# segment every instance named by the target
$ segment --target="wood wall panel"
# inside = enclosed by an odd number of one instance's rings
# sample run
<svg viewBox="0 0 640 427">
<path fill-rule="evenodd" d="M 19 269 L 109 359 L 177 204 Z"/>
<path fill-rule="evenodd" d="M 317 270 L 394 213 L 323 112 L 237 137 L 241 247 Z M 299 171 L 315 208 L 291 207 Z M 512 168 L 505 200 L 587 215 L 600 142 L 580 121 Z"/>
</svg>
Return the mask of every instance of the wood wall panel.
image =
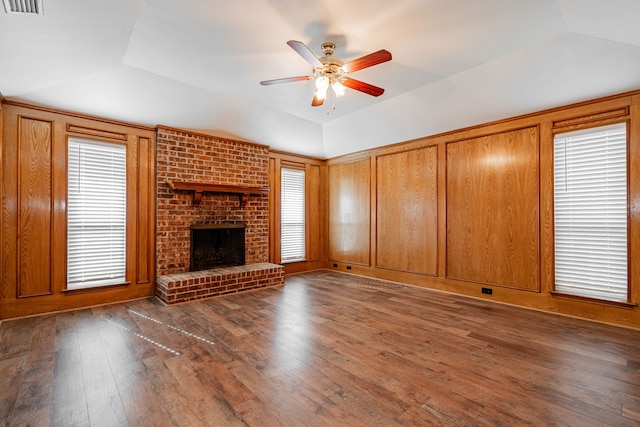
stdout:
<svg viewBox="0 0 640 427">
<path fill-rule="evenodd" d="M 52 291 L 54 294 L 66 288 L 67 276 L 67 139 L 61 136 L 66 135 L 65 127 L 65 123 L 54 121 L 53 134 L 52 177 L 52 190 L 53 206 L 51 247 L 52 259 Z"/>
<path fill-rule="evenodd" d="M 630 301 L 636 304 L 640 304 L 640 261 L 637 254 L 640 254 L 640 93 L 634 97 L 634 103 L 631 107 L 630 112 L 630 118 L 628 122 L 628 179 L 629 191 L 628 195 L 629 199 L 629 228 L 628 232 L 630 261 L 628 266 L 630 283 Z"/>
<path fill-rule="evenodd" d="M 313 164 L 307 164 L 305 170 L 306 190 L 305 188 L 306 196 L 306 241 L 316 243 L 307 245 L 306 252 L 306 256 L 309 261 L 316 261 L 321 259 L 322 251 L 321 252 L 322 226 L 321 215 L 318 214 L 322 212 L 321 199 L 321 191 L 318 190 L 321 188 L 321 166 Z"/>
<path fill-rule="evenodd" d="M 18 297 L 24 297 L 51 294 L 51 256 L 52 208 L 52 122 L 37 120 L 21 117 L 19 126 L 18 203 L 19 209 L 18 238 Z"/>
<path fill-rule="evenodd" d="M 540 283 L 542 292 L 549 292 L 554 290 L 555 271 L 554 212 L 554 152 L 553 144 L 546 144 L 540 147 L 539 159 L 540 187 L 540 255 L 541 259 L 540 266 Z M 553 141 L 554 136 L 552 132 L 552 123 L 547 122 L 540 125 L 540 135 L 541 141 Z"/>
<path fill-rule="evenodd" d="M 539 225 L 538 164 L 538 127 L 530 128 L 447 144 L 447 276 L 451 278 L 533 291 L 539 290 L 539 254 L 538 229 Z"/>
<path fill-rule="evenodd" d="M 2 235 L 3 229 L 2 225 L 4 221 L 3 222 L 2 202 L 2 198 L 4 183 L 2 176 L 3 175 L 2 171 L 4 167 L 2 151 L 4 150 L 2 142 L 4 138 L 4 116 L 2 113 L 2 102 L 0 102 L 0 324 L 2 324 L 2 320 L 4 317 L 2 313 L 2 300 L 4 297 L 2 290 L 3 277 L 2 270 L 2 263 L 3 259 L 2 254 L 2 241 L 3 243 Z M 0 101 L 2 101 L 2 95 L 0 95 Z"/>
<path fill-rule="evenodd" d="M 436 276 L 380 267 L 376 259 L 384 249 L 381 239 L 371 241 L 371 266 L 354 264 L 349 271 L 345 264 L 327 260 L 326 268 L 501 302 L 640 329 L 640 210 L 640 91 L 634 91 L 448 132 L 329 159 L 326 164 L 333 169 L 342 164 L 438 146 L 438 268 Z M 556 132 L 589 127 L 623 121 L 629 122 L 629 254 L 630 304 L 618 304 L 559 296 L 554 293 L 553 176 L 553 136 Z M 384 191 L 378 179 L 381 163 L 375 160 L 371 165 L 371 211 L 372 235 L 378 235 L 376 229 L 383 220 L 377 217 L 390 208 L 379 199 Z M 491 294 L 481 293 L 484 286 L 493 289 Z"/>
<path fill-rule="evenodd" d="M 1 241 L 1 254 L 0 267 L 2 299 L 16 298 L 17 288 L 17 260 L 18 256 L 17 241 L 18 206 L 17 199 L 18 159 L 17 144 L 18 124 L 16 115 L 6 117 L 3 110 L 2 169 L 2 186 L 1 190 L 2 214 L 2 221 L 0 225 L 2 230 Z"/>
<path fill-rule="evenodd" d="M 16 215 L 11 213 L 16 209 L 16 204 L 11 196 L 11 189 L 15 188 L 16 177 L 14 173 L 10 175 L 4 172 L 9 168 L 16 170 L 16 155 L 11 156 L 8 141 L 12 139 L 12 135 L 5 133 L 6 127 L 6 122 L 2 104 L 0 101 L 0 323 L 4 316 L 2 305 L 2 300 L 11 296 L 11 292 L 15 293 L 15 286 L 10 285 L 16 283 L 15 276 L 15 263 L 16 251 L 14 246 L 16 242 L 11 237 L 14 233 Z"/>
<path fill-rule="evenodd" d="M 280 209 L 280 189 L 281 185 L 280 168 L 280 159 L 272 157 L 270 152 L 269 165 L 269 186 L 271 189 L 269 197 L 269 262 L 279 264 L 281 259 L 280 249 L 281 223 L 280 218 L 281 214 Z"/>
<path fill-rule="evenodd" d="M 2 236 L 3 212 L 2 205 L 1 201 L 3 197 L 3 176 L 2 170 L 4 166 L 3 161 L 3 125 L 2 102 L 2 97 L 0 93 L 0 271 L 2 271 L 3 261 Z M 3 275 L 0 273 L 0 325 L 2 322 L 3 317 L 2 308 L 2 298 L 3 300 L 2 283 Z"/>
<path fill-rule="evenodd" d="M 370 209 L 370 160 L 368 158 L 351 162 L 332 165 L 329 166 L 329 260 L 341 262 L 369 265 L 370 257 Z"/>
<path fill-rule="evenodd" d="M 377 197 L 377 245 L 376 261 L 378 267 L 432 275 L 437 275 L 438 235 L 437 162 L 437 145 L 425 148 L 377 157 L 376 179 Z"/>
<path fill-rule="evenodd" d="M 2 318 L 9 318 L 96 305 L 150 296 L 155 292 L 155 134 L 153 129 L 139 127 L 22 104 L 4 101 L 2 105 L 2 151 L 0 177 L 1 207 L 2 216 L 0 242 L 0 314 Z M 66 253 L 67 139 L 80 131 L 84 138 L 116 142 L 127 145 L 127 215 L 127 279 L 128 283 L 84 290 L 66 290 Z M 126 141 L 122 140 L 121 135 L 127 135 Z"/>
<path fill-rule="evenodd" d="M 155 201 L 154 203 L 155 192 L 150 191 L 154 186 L 155 177 L 153 168 L 154 160 L 149 138 L 138 138 L 138 144 L 137 169 L 138 173 L 137 188 L 137 240 L 136 245 L 137 253 L 136 262 L 138 263 L 136 271 L 137 273 L 136 283 L 149 283 L 153 276 L 153 272 L 155 255 L 153 252 L 153 242 L 155 238 L 155 217 L 154 213 Z"/>
<path fill-rule="evenodd" d="M 326 260 L 326 249 L 327 221 L 326 208 L 327 204 L 326 195 L 326 167 L 323 160 L 294 154 L 272 151 L 269 155 L 269 185 L 271 189 L 269 197 L 269 261 L 277 264 L 281 263 L 280 242 L 281 228 L 280 224 L 281 178 L 281 169 L 285 167 L 305 170 L 306 240 L 306 259 L 302 261 L 290 262 L 284 264 L 286 274 L 290 274 L 313 270 L 323 267 Z"/>
</svg>

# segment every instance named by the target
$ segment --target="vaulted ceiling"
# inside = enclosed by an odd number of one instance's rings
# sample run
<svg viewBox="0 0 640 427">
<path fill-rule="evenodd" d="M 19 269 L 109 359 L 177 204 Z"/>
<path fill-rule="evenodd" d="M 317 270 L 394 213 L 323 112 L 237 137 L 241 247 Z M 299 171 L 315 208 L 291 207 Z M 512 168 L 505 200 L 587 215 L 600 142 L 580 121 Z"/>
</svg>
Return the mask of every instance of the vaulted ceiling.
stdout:
<svg viewBox="0 0 640 427">
<path fill-rule="evenodd" d="M 640 88 L 640 0 L 305 0 L 108 0 L 43 0 L 43 15 L 5 13 L 0 8 L 0 93 L 7 98 L 151 126 L 159 124 L 269 145 L 274 149 L 327 158 L 589 99 Z M 285 43 L 289 40 L 300 40 L 321 57 L 321 43 L 331 40 L 338 45 L 334 55 L 347 61 L 384 48 L 392 53 L 393 60 L 357 72 L 353 77 L 385 89 L 385 94 L 377 98 L 349 89 L 344 97 L 312 108 L 313 80 L 261 87 L 261 80 L 310 74 L 311 66 Z"/>
</svg>

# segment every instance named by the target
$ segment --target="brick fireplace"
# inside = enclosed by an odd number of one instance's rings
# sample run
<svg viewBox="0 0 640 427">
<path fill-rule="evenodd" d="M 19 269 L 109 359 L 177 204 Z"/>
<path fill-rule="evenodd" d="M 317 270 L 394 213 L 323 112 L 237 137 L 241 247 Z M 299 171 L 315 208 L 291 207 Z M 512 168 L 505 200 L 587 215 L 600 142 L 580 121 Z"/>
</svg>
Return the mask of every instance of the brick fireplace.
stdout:
<svg viewBox="0 0 640 427">
<path fill-rule="evenodd" d="M 157 127 L 157 256 L 158 296 L 167 304 L 246 290 L 243 283 L 229 283 L 237 275 L 252 275 L 260 278 L 248 288 L 283 285 L 283 267 L 269 263 L 268 194 L 251 194 L 241 198 L 237 193 L 227 192 L 227 187 L 268 187 L 268 146 L 219 138 L 166 127 Z M 243 224 L 245 232 L 245 266 L 231 267 L 229 271 L 211 270 L 210 277 L 223 275 L 227 284 L 216 290 L 198 293 L 190 277 L 211 286 L 217 286 L 209 280 L 204 272 L 190 273 L 192 227 L 227 223 Z M 225 191 L 206 191 L 197 197 L 195 192 L 170 188 L 172 182 L 183 182 L 221 185 L 225 187 Z"/>
</svg>

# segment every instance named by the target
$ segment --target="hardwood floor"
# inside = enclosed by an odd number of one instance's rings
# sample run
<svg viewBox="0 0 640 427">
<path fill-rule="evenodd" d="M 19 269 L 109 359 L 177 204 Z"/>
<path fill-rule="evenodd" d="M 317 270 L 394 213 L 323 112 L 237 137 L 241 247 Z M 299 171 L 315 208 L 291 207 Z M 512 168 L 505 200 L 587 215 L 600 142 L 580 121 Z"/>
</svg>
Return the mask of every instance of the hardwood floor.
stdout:
<svg viewBox="0 0 640 427">
<path fill-rule="evenodd" d="M 325 270 L 288 277 L 285 287 L 166 307 L 151 299 L 83 310 L 8 321 L 0 325 L 0 418 L 7 426 L 122 426 L 238 426 L 429 425 L 462 426 L 487 425 L 636 426 L 640 424 L 640 331 L 630 330 Z"/>
</svg>

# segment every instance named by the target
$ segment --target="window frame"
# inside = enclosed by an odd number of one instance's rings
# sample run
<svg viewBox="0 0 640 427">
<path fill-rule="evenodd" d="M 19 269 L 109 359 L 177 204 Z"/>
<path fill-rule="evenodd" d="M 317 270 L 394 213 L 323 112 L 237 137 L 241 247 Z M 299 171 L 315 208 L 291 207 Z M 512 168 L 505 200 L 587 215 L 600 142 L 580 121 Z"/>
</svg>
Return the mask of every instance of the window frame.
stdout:
<svg viewBox="0 0 640 427">
<path fill-rule="evenodd" d="M 289 165 L 281 165 L 279 173 L 280 190 L 279 205 L 279 230 L 280 228 L 279 245 L 280 263 L 283 264 L 301 262 L 307 261 L 307 242 L 308 238 L 307 233 L 307 175 L 305 167 L 297 167 Z M 302 201 L 303 205 L 302 210 L 302 217 L 303 221 L 302 226 L 302 247 L 303 253 L 300 258 L 289 258 L 285 259 L 283 256 L 283 245 L 284 227 L 285 221 L 283 220 L 284 208 L 285 194 L 283 186 L 285 181 L 284 178 L 285 171 L 295 171 L 302 174 Z"/>
<path fill-rule="evenodd" d="M 65 231 L 66 237 L 65 242 L 66 246 L 65 279 L 65 284 L 64 291 L 69 293 L 106 288 L 110 288 L 129 285 L 128 276 L 129 265 L 128 264 L 129 251 L 130 249 L 128 243 L 130 230 L 129 227 L 129 196 L 130 164 L 128 144 L 123 142 L 91 137 L 69 135 L 66 139 L 66 188 Z M 123 275 L 107 279 L 79 282 L 81 285 L 70 286 L 69 275 L 69 202 L 71 186 L 69 182 L 70 166 L 69 160 L 70 152 L 70 144 L 73 142 L 97 145 L 118 147 L 123 150 L 124 163 L 122 168 L 124 176 L 123 180 L 124 198 L 123 202 L 124 234 L 122 240 L 123 244 L 122 249 L 122 259 Z"/>
<path fill-rule="evenodd" d="M 552 130 L 551 146 L 552 158 L 551 164 L 552 200 L 552 213 L 551 217 L 552 227 L 553 248 L 552 271 L 552 289 L 550 292 L 553 296 L 598 303 L 609 305 L 627 307 L 633 307 L 632 298 L 632 288 L 631 279 L 632 267 L 631 236 L 632 238 L 631 228 L 632 220 L 630 208 L 631 192 L 630 179 L 631 175 L 630 164 L 631 153 L 630 140 L 631 127 L 629 120 L 615 120 L 602 123 L 586 123 L 582 125 L 573 127 L 571 129 L 561 128 Z M 576 132 L 583 132 L 596 131 L 600 128 L 605 128 L 614 125 L 623 125 L 625 129 L 625 160 L 626 220 L 626 300 L 607 299 L 581 295 L 567 292 L 564 290 L 558 290 L 558 285 L 556 281 L 556 177 L 555 162 L 556 138 L 561 135 Z"/>
</svg>

